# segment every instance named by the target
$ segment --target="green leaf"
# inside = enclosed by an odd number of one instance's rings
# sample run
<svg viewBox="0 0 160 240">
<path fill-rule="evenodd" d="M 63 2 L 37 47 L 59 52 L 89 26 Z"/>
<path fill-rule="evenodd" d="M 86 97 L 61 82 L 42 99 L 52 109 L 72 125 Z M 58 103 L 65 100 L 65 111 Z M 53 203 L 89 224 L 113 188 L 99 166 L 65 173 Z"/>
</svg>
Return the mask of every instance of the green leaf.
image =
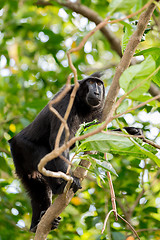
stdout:
<svg viewBox="0 0 160 240">
<path fill-rule="evenodd" d="M 146 156 L 153 160 L 159 167 L 160 165 L 160 159 L 156 156 L 157 150 L 153 147 L 146 144 L 143 145 L 143 141 L 141 139 L 137 139 L 129 138 L 121 136 L 109 135 L 105 133 L 98 133 L 82 141 L 79 147 L 78 148 L 78 152 L 87 151 L 92 151 L 92 150 L 101 152 L 105 153 L 106 152 L 110 152 L 114 154 L 124 155 L 137 156 L 137 158 L 145 158 Z M 109 165 L 105 166 L 108 170 Z"/>
<path fill-rule="evenodd" d="M 143 55 L 145 57 L 149 56 L 150 54 L 152 56 L 155 61 L 159 58 L 160 54 L 160 48 L 156 47 L 151 47 L 153 48 L 149 48 L 145 50 L 139 52 L 134 55 L 134 56 L 138 56 Z"/>
<path fill-rule="evenodd" d="M 141 146 L 137 141 L 134 140 L 136 139 L 131 138 L 131 141 L 135 144 L 133 145 L 137 146 L 138 149 L 144 154 L 156 163 L 159 168 L 160 166 L 160 159 L 154 154 L 156 153 L 152 153 L 151 150 L 153 148 L 149 148 L 144 145 L 145 146 Z"/>
<path fill-rule="evenodd" d="M 110 13 L 110 15 L 114 13 L 112 12 L 118 11 L 122 11 L 128 9 L 126 10 L 133 8 L 137 2 L 139 0 L 134 0 L 130 1 L 126 0 L 112 0 L 109 6 L 108 10 Z"/>
<path fill-rule="evenodd" d="M 160 88 L 160 69 L 155 76 L 154 75 L 152 79 Z M 156 61 L 156 67 L 159 67 L 160 65 L 160 56 Z"/>
<path fill-rule="evenodd" d="M 148 144 L 144 144 L 143 147 L 147 150 L 154 154 L 158 153 L 157 149 L 153 147 L 153 146 Z"/>
<path fill-rule="evenodd" d="M 95 161 L 97 166 L 100 167 L 101 167 L 105 170 L 111 172 L 115 175 L 118 176 L 118 175 L 113 167 L 110 162 L 105 159 L 101 157 L 100 158 L 99 160 L 99 156 L 98 154 L 96 155 L 89 154 L 91 155 L 87 155 L 90 160 L 91 161 Z"/>
<path fill-rule="evenodd" d="M 141 154 L 142 157 L 141 151 L 137 150 L 137 149 L 131 141 L 126 137 L 111 135 L 104 133 L 98 133 L 88 138 L 81 142 L 80 146 L 78 148 L 78 152 L 87 151 L 93 151 L 91 150 L 102 152 L 104 153 L 109 152 L 119 154 L 125 155 L 123 154 L 137 155 L 138 158 Z"/>
<path fill-rule="evenodd" d="M 145 213 L 147 214 L 154 213 L 158 213 L 158 209 L 155 207 L 148 207 L 144 209 Z"/>
<path fill-rule="evenodd" d="M 124 53 L 124 49 L 125 50 L 129 40 L 134 31 L 134 27 L 131 25 L 125 22 L 120 22 L 125 26 L 124 30 L 125 32 L 122 39 L 122 53 Z"/>
<path fill-rule="evenodd" d="M 125 112 L 127 110 L 129 106 L 129 101 L 128 100 L 124 100 L 117 109 L 117 114 Z"/>
<path fill-rule="evenodd" d="M 150 54 L 156 63 L 156 67 L 157 69 L 160 65 L 160 48 L 156 47 L 153 47 L 142 51 L 141 51 L 134 55 L 134 56 L 138 56 L 143 55 L 145 57 L 149 56 Z M 152 79 L 159 87 L 160 85 L 160 69 L 157 73 Z"/>
<path fill-rule="evenodd" d="M 128 92 L 148 77 L 155 69 L 155 62 L 151 56 L 148 56 L 146 60 L 139 64 L 130 67 L 124 71 L 120 78 L 120 85 L 126 93 Z M 128 95 L 134 99 L 138 99 L 137 98 L 148 90 L 150 86 L 150 79 L 147 80 L 138 88 Z"/>
</svg>

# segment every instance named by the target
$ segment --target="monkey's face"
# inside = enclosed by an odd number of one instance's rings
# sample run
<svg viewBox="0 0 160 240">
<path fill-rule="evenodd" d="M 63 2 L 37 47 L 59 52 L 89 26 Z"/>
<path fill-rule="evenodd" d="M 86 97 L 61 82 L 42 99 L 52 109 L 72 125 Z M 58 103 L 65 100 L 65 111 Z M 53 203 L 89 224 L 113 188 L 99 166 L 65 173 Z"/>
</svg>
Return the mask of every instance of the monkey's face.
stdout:
<svg viewBox="0 0 160 240">
<path fill-rule="evenodd" d="M 91 78 L 86 81 L 86 86 L 88 89 L 86 96 L 86 101 L 88 105 L 94 107 L 98 107 L 102 102 L 104 98 L 104 89 L 103 82 L 100 80 L 95 78 Z"/>
</svg>

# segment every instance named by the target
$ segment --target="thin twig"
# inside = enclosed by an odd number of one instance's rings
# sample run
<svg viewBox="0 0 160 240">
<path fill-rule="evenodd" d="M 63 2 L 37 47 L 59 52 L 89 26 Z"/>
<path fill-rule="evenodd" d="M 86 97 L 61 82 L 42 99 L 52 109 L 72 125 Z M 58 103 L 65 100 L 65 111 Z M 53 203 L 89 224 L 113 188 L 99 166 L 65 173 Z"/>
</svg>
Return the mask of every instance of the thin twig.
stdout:
<svg viewBox="0 0 160 240">
<path fill-rule="evenodd" d="M 97 13 L 92 10 L 86 6 L 76 2 L 74 3 L 70 1 L 63 1 L 55 0 L 55 2 L 59 3 L 59 4 L 68 8 L 86 17 L 90 20 L 94 22 L 97 26 L 102 23 L 105 21 L 99 17 Z M 120 57 L 122 56 L 121 47 L 119 42 L 117 39 L 109 29 L 104 26 L 108 23 L 107 22 L 98 30 L 101 30 L 105 37 L 107 38 L 111 45 L 112 49 L 113 49 L 118 53 Z M 154 0 L 150 1 L 140 9 L 136 12 L 129 15 L 123 18 L 110 21 L 110 25 L 112 23 L 116 23 L 124 20 L 128 18 L 131 18 L 138 14 L 149 6 L 153 1 Z M 37 0 L 37 5 L 42 5 L 46 6 L 47 4 L 46 2 L 39 0 L 38 2 Z M 48 5 L 52 5 L 52 3 L 48 1 Z"/>
<path fill-rule="evenodd" d="M 117 132 L 108 130 L 106 131 L 101 131 L 102 133 L 110 135 L 118 136 L 130 138 L 130 137 L 135 138 L 141 138 L 145 137 L 142 135 L 138 135 L 124 134 L 120 132 Z"/>
<path fill-rule="evenodd" d="M 65 142 L 69 139 L 69 135 L 70 135 L 68 126 L 66 121 L 53 106 L 53 104 L 54 104 L 60 101 L 68 92 L 71 88 L 71 84 L 70 84 L 72 75 L 69 75 L 67 79 L 66 85 L 65 87 L 62 91 L 55 99 L 51 100 L 49 104 L 49 109 L 58 117 L 65 129 Z M 59 129 L 56 139 L 57 142 L 55 142 L 55 148 L 57 148 L 58 143 L 57 145 L 56 143 L 59 142 L 60 141 L 61 135 L 59 132 L 60 132 L 60 129 Z"/>
<path fill-rule="evenodd" d="M 67 120 L 71 111 L 74 101 L 76 94 L 77 91 L 79 87 L 79 83 L 77 83 L 79 82 L 75 83 L 74 87 L 70 96 L 69 104 L 68 105 L 64 118 L 63 118 L 65 123 L 66 123 L 67 125 Z M 59 146 L 60 139 L 64 128 L 65 126 L 66 125 L 62 122 L 61 126 L 60 127 L 57 135 L 55 144 L 55 148 Z M 69 136 L 68 134 L 65 138 L 65 144 L 68 141 L 69 137 Z"/>
<path fill-rule="evenodd" d="M 156 148 L 159 149 L 160 149 L 160 145 L 157 144 L 152 141 L 145 138 L 144 137 L 143 141 L 149 144 L 150 145 L 151 145 Z"/>
<path fill-rule="evenodd" d="M 69 128 L 66 121 L 59 113 L 51 104 L 51 101 L 49 104 L 50 111 L 54 113 L 52 114 L 55 114 L 59 120 L 60 120 L 63 125 L 65 129 L 65 140 L 67 141 L 69 138 L 70 133 L 69 132 Z M 57 135 L 59 138 L 58 141 L 60 138 L 61 136 L 60 134 L 60 137 L 59 137 L 58 133 Z M 56 144 L 55 146 L 55 150 L 57 148 Z M 57 138 L 55 139 L 57 140 Z"/>
<path fill-rule="evenodd" d="M 67 158 L 62 155 L 58 156 L 68 164 L 71 165 L 73 165 L 73 163 L 67 159 Z"/>
<path fill-rule="evenodd" d="M 129 222 L 120 215 L 117 213 L 118 217 L 122 219 L 126 224 L 127 222 L 127 224 L 135 235 L 136 235 L 139 240 L 140 240 L 140 239 L 136 231 Z"/>
<path fill-rule="evenodd" d="M 140 240 L 140 239 L 136 231 L 129 222 L 120 215 L 117 213 L 117 216 L 123 220 L 130 228 L 135 235 L 136 235 L 139 240 Z M 102 235 L 106 227 L 107 222 L 109 217 L 112 212 L 116 212 L 115 211 L 114 209 L 110 210 L 105 219 L 101 233 Z"/>
<path fill-rule="evenodd" d="M 153 96 L 153 97 L 160 94 L 160 88 L 158 87 L 153 83 L 152 82 L 149 90 L 148 92 Z M 160 98 L 158 101 L 160 102 Z"/>
<path fill-rule="evenodd" d="M 115 220 L 118 221 L 117 212 L 116 203 L 115 199 L 116 199 L 114 190 L 111 176 L 110 172 L 107 171 L 107 175 L 109 180 L 109 185 L 111 193 L 111 198 L 112 206 L 114 210 Z"/>
<path fill-rule="evenodd" d="M 109 217 L 112 212 L 116 212 L 115 211 L 113 208 L 112 210 L 110 210 L 108 214 L 107 214 L 104 222 L 103 227 L 101 231 L 101 233 L 102 235 L 106 227 L 107 222 Z"/>
<path fill-rule="evenodd" d="M 112 207 L 114 211 L 115 219 L 117 221 L 118 221 L 117 212 L 116 203 L 115 199 L 116 199 L 113 185 L 111 175 L 109 171 L 107 171 L 107 175 L 110 189 L 111 197 Z M 105 159 L 107 160 L 107 154 L 104 154 Z"/>
<path fill-rule="evenodd" d="M 130 109 L 129 109 L 122 113 L 116 115 L 112 118 L 117 118 L 127 113 L 142 107 L 151 102 L 160 98 L 160 94 L 156 96 L 138 105 Z"/>
</svg>

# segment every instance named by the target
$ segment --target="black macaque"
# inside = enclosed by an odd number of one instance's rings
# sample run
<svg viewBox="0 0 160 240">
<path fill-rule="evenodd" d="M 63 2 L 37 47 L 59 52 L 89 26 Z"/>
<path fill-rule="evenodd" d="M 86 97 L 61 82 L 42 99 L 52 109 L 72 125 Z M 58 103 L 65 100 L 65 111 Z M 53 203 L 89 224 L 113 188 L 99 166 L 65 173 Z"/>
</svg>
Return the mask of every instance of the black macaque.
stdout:
<svg viewBox="0 0 160 240">
<path fill-rule="evenodd" d="M 43 157 L 54 149 L 55 141 L 61 122 L 50 110 L 47 104 L 42 111 L 38 115 L 33 122 L 10 140 L 9 141 L 17 175 L 21 180 L 29 195 L 31 200 L 32 210 L 32 220 L 30 230 L 35 233 L 37 225 L 45 212 L 51 204 L 52 198 L 52 194 L 61 194 L 67 182 L 62 179 L 43 176 L 37 169 L 38 164 Z M 78 129 L 80 124 L 84 122 L 90 122 L 96 119 L 100 122 L 101 121 L 103 106 L 104 105 L 105 91 L 102 80 L 100 79 L 101 73 L 95 73 L 79 82 L 80 85 L 76 95 L 74 103 L 67 122 L 70 130 L 70 139 L 73 137 Z M 46 164 L 46 169 L 57 172 L 58 171 L 67 172 L 68 164 L 59 157 Z M 72 86 L 71 89 L 62 100 L 55 104 L 54 107 L 60 114 L 63 117 L 66 111 L 72 90 L 74 86 Z M 74 181 L 71 187 L 75 193 L 80 188 L 81 188 L 79 180 L 73 176 Z M 127 127 L 126 130 L 131 134 L 140 135 L 139 129 Z M 52 229 L 57 228 L 60 220 L 60 216 L 53 221 Z M 64 130 L 60 142 L 60 147 L 64 142 L 65 136 L 65 132 Z M 69 149 L 62 153 L 64 157 L 69 158 Z M 55 99 L 62 90 L 61 90 L 54 96 Z"/>
<path fill-rule="evenodd" d="M 10 140 L 9 142 L 17 174 L 27 191 L 31 199 L 32 211 L 32 221 L 30 231 L 35 232 L 40 219 L 50 205 L 52 200 L 52 194 L 59 194 L 63 192 L 66 182 L 62 179 L 43 176 L 37 169 L 38 164 L 43 157 L 54 149 L 55 141 L 60 125 L 60 120 L 49 110 L 49 106 L 47 104 L 42 111 L 38 115 L 33 122 Z M 67 122 L 70 130 L 70 139 L 74 136 L 81 123 L 93 121 L 95 119 L 101 121 L 102 112 L 104 103 L 105 91 L 102 80 L 100 79 L 101 73 L 95 73 L 79 82 L 80 86 L 77 92 L 73 106 Z M 46 169 L 53 171 L 59 171 L 66 172 L 69 165 L 59 157 L 46 164 Z M 71 89 L 62 100 L 55 104 L 54 107 L 60 114 L 63 117 L 66 111 L 72 90 L 74 86 L 72 86 Z M 79 180 L 73 176 L 74 180 L 72 187 L 74 192 L 81 188 Z M 52 229 L 57 228 L 60 220 L 60 216 L 52 223 Z M 64 130 L 60 142 L 60 146 L 64 143 L 65 135 Z M 62 153 L 64 157 L 69 158 L 69 149 Z M 61 90 L 54 96 L 55 99 L 62 90 Z"/>
</svg>

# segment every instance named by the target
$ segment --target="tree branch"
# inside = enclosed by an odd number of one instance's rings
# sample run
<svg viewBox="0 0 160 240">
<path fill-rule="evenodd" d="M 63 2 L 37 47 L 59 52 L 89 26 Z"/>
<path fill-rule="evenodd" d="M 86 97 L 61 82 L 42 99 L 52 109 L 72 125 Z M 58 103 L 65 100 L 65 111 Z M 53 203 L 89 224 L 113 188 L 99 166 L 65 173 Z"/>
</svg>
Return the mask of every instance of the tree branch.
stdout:
<svg viewBox="0 0 160 240">
<path fill-rule="evenodd" d="M 119 83 L 119 79 L 123 72 L 127 69 L 130 64 L 132 58 L 137 47 L 140 42 L 144 32 L 155 8 L 155 4 L 151 3 L 145 12 L 143 12 L 140 16 L 139 21 L 137 26 L 137 30 L 134 32 L 129 41 L 127 45 L 126 49 L 122 58 L 118 66 L 115 74 L 105 102 L 105 108 L 104 108 L 102 120 L 104 121 L 106 117 L 107 116 L 112 115 L 115 109 L 115 102 L 120 88 Z M 114 95 L 114 99 L 113 97 Z"/>
<path fill-rule="evenodd" d="M 153 96 L 159 95 L 160 93 L 160 88 L 155 85 L 156 84 L 151 83 L 150 90 L 149 88 L 149 93 Z M 160 100 L 160 99 L 158 100 L 159 102 Z"/>
</svg>

